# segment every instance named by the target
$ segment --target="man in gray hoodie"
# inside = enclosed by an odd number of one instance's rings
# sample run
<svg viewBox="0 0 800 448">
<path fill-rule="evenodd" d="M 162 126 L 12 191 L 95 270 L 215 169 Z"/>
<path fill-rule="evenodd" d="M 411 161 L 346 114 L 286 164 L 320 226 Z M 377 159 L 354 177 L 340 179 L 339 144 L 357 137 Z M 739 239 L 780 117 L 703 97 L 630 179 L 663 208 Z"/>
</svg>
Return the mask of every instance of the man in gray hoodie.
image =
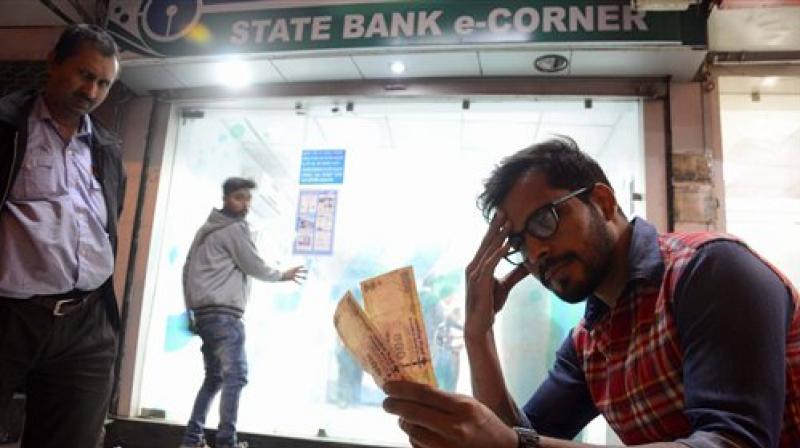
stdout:
<svg viewBox="0 0 800 448">
<path fill-rule="evenodd" d="M 282 272 L 266 265 L 258 254 L 245 218 L 251 201 L 251 190 L 257 187 L 253 180 L 233 177 L 223 183 L 223 206 L 221 210 L 213 209 L 206 223 L 198 230 L 187 256 L 183 271 L 183 282 L 186 305 L 193 322 L 193 327 L 203 340 L 202 350 L 205 368 L 205 378 L 196 398 L 191 416 L 184 434 L 181 447 L 207 447 L 204 434 L 204 424 L 212 400 L 221 388 L 220 416 L 216 442 L 216 448 L 246 447 L 245 443 L 237 443 L 236 424 L 240 392 L 247 382 L 247 362 L 244 348 L 245 334 L 241 319 L 247 302 L 248 280 L 250 276 L 263 281 L 293 281 L 298 283 L 306 277 L 307 270 L 301 265 Z"/>
</svg>

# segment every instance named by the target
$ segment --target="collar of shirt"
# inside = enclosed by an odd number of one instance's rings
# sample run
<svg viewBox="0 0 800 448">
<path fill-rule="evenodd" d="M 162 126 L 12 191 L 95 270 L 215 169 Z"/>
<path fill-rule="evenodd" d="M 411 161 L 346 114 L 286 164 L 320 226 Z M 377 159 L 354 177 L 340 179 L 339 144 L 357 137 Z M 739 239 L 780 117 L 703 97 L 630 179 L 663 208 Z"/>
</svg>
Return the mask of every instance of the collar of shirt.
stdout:
<svg viewBox="0 0 800 448">
<path fill-rule="evenodd" d="M 658 282 L 663 274 L 664 266 L 658 242 L 658 234 L 654 226 L 640 218 L 635 218 L 631 221 L 632 233 L 628 256 L 629 266 L 629 275 L 626 287 L 626 292 L 633 283 L 641 281 L 648 282 Z M 587 299 L 584 317 L 588 329 L 607 312 L 609 308 L 607 304 L 595 296 L 591 294 Z"/>
<path fill-rule="evenodd" d="M 42 95 L 40 95 L 35 102 L 30 117 L 33 119 L 46 122 L 55 130 L 57 129 L 53 118 Z M 92 133 L 92 126 L 90 117 L 87 115 L 82 115 L 79 126 L 73 138 L 79 138 L 88 144 L 90 141 Z"/>
</svg>

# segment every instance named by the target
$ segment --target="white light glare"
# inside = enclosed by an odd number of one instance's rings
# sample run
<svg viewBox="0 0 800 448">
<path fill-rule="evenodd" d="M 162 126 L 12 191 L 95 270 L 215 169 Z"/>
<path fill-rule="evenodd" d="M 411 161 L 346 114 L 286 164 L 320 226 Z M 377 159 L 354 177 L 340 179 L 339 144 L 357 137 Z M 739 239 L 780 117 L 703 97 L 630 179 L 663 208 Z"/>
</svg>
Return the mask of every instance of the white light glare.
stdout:
<svg viewBox="0 0 800 448">
<path fill-rule="evenodd" d="M 241 88 L 251 84 L 252 78 L 251 73 L 245 61 L 235 60 L 229 60 L 218 63 L 216 69 L 216 74 L 219 82 L 224 85 L 231 88 Z"/>
<path fill-rule="evenodd" d="M 772 87 L 776 86 L 779 80 L 780 79 L 776 76 L 770 76 L 763 78 L 762 83 L 761 81 L 762 86 L 767 87 Z"/>
<path fill-rule="evenodd" d="M 405 72 L 406 68 L 405 64 L 401 61 L 393 61 L 390 66 L 390 70 L 395 74 L 400 75 L 398 74 L 402 74 Z"/>
</svg>

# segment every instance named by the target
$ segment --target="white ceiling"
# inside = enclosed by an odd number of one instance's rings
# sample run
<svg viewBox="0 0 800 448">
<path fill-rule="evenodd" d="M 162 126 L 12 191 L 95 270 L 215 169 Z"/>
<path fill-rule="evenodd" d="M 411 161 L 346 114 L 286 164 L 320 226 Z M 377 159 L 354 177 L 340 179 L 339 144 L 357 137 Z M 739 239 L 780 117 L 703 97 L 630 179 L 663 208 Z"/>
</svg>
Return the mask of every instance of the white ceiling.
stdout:
<svg viewBox="0 0 800 448">
<path fill-rule="evenodd" d="M 656 77 L 671 76 L 677 80 L 688 80 L 692 78 L 706 55 L 704 50 L 670 47 L 649 47 L 624 49 L 556 49 L 544 51 L 540 49 L 480 49 L 420 50 L 404 53 L 380 51 L 353 51 L 349 54 L 340 52 L 334 54 L 321 52 L 316 55 L 305 53 L 297 57 L 287 54 L 244 59 L 245 69 L 250 71 L 254 83 L 326 81 L 337 80 L 366 80 L 400 78 L 441 77 L 553 76 L 558 77 Z M 124 60 L 121 79 L 129 87 L 139 93 L 154 90 L 220 85 L 223 81 L 216 75 L 220 60 L 208 59 L 138 60 Z M 533 62 L 537 57 L 547 53 L 561 54 L 570 61 L 570 68 L 562 73 L 550 74 L 540 73 L 534 69 Z M 393 75 L 389 69 L 390 63 L 400 59 L 406 64 L 406 72 L 401 76 Z"/>
<path fill-rule="evenodd" d="M 744 94 L 749 95 L 755 92 L 764 95 L 772 94 L 787 95 L 795 95 L 800 96 L 800 78 L 796 77 L 780 77 L 776 76 L 762 77 L 726 76 L 721 76 L 718 80 L 720 94 Z M 800 107 L 800 102 L 797 106 Z"/>
<path fill-rule="evenodd" d="M 787 51 L 800 51 L 800 7 L 769 7 L 763 8 L 729 9 L 715 9 L 710 16 L 708 22 L 709 49 L 712 51 L 727 52 Z"/>
</svg>

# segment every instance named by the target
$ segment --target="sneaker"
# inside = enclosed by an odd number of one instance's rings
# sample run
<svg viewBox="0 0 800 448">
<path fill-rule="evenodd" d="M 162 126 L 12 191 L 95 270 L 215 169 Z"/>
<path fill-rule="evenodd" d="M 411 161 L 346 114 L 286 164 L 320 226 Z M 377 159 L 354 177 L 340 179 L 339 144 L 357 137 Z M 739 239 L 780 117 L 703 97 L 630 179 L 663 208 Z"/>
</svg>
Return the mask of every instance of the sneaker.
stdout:
<svg viewBox="0 0 800 448">
<path fill-rule="evenodd" d="M 248 448 L 249 446 L 248 442 L 242 441 L 241 441 L 237 443 L 237 444 L 229 448 Z M 218 446 L 218 448 L 228 448 L 228 446 L 222 447 L 224 446 Z"/>
</svg>

